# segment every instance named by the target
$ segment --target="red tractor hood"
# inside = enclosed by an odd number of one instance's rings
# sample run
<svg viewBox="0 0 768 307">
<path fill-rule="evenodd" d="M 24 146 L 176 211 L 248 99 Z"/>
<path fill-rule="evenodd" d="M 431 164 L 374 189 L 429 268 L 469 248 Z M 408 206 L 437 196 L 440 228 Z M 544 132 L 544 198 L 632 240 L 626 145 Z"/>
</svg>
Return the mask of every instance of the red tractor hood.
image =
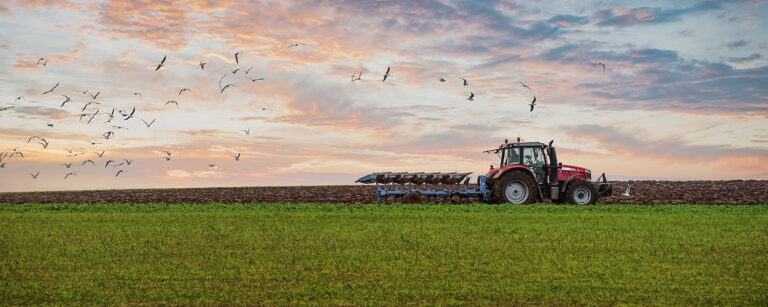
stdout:
<svg viewBox="0 0 768 307">
<path fill-rule="evenodd" d="M 590 171 L 585 168 L 573 165 L 562 164 L 562 168 L 558 171 L 558 178 L 562 181 L 574 176 L 581 177 L 586 180 L 590 180 L 591 176 Z M 499 171 L 506 171 L 513 168 L 528 168 L 522 165 L 517 164 L 515 165 L 506 166 L 502 168 L 489 169 L 488 176 L 492 176 L 496 175 Z"/>
</svg>

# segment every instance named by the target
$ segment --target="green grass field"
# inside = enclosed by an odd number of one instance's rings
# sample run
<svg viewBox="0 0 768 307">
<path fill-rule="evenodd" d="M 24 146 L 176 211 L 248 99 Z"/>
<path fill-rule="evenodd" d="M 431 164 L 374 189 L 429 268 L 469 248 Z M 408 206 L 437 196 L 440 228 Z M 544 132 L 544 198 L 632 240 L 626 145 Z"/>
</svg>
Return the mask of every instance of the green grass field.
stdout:
<svg viewBox="0 0 768 307">
<path fill-rule="evenodd" d="M 702 206 L 404 205 L 217 205 L 0 205 L 0 302 L 4 305 L 35 304 L 291 304 L 295 303 L 400 305 L 405 303 L 428 304 L 483 304 L 692 305 L 768 305 L 768 206 Z"/>
</svg>

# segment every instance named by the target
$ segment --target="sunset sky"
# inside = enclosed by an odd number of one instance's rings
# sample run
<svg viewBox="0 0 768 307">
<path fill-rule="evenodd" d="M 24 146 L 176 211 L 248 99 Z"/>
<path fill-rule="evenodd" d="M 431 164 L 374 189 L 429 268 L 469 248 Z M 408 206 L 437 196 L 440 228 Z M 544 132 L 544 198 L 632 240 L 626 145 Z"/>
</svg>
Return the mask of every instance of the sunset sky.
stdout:
<svg viewBox="0 0 768 307">
<path fill-rule="evenodd" d="M 174 187 L 351 184 L 364 174 L 379 171 L 457 171 L 483 174 L 499 158 L 481 153 L 504 142 L 504 138 L 546 142 L 554 139 L 561 162 L 582 166 L 613 179 L 768 179 L 768 4 L 764 1 L 150 1 L 72 1 L 13 0 L 0 2 L 0 104 L 0 117 L 0 152 L 24 152 L 0 163 L 0 191 Z M 48 139 L 48 148 L 28 140 L 33 135 Z M 124 164 L 124 159 L 135 160 L 131 165 L 104 166 L 109 159 Z M 135 108 L 134 117 L 126 121 L 118 112 Z M 90 124 L 79 115 L 98 111 Z M 536 96 L 536 109 L 530 113 L 528 104 Z M 381 81 L 388 65 L 392 72 L 385 82 Z M 233 84 L 222 93 L 219 82 L 226 73 L 221 85 Z M 361 81 L 349 82 L 362 69 Z M 105 124 L 113 107 L 115 119 Z M 72 97 L 62 108 L 63 94 Z M 154 71 L 165 55 L 165 66 Z M 157 120 L 149 128 L 142 121 Z M 90 158 L 96 165 L 80 165 Z M 100 94 L 93 100 L 85 91 Z M 59 83 L 52 93 L 41 94 Z M 109 140 L 101 135 L 113 131 Z M 473 92 L 475 101 L 465 99 Z M 164 151 L 172 152 L 169 162 Z"/>
</svg>

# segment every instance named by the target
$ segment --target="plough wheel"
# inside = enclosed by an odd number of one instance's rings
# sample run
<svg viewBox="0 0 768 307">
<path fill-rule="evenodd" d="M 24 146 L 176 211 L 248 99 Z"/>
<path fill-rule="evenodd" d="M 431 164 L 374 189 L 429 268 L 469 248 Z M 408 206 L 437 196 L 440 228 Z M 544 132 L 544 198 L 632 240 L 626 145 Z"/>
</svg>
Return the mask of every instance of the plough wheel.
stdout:
<svg viewBox="0 0 768 307">
<path fill-rule="evenodd" d="M 423 202 L 422 198 L 420 194 L 416 192 L 409 192 L 402 197 L 402 201 L 403 203 L 412 204 L 419 204 Z"/>
</svg>

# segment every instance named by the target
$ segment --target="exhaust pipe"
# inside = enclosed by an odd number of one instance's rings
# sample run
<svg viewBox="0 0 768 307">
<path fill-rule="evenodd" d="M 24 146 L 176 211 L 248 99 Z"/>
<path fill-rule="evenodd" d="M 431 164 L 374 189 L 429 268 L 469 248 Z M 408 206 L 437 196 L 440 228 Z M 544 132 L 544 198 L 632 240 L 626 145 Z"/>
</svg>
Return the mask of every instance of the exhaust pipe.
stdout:
<svg viewBox="0 0 768 307">
<path fill-rule="evenodd" d="M 554 140 L 551 140 L 548 145 L 547 149 L 547 153 L 550 159 L 549 168 L 549 175 L 550 197 L 552 199 L 558 199 L 559 195 L 559 188 L 558 175 L 559 167 L 555 148 L 552 145 Z"/>
</svg>

